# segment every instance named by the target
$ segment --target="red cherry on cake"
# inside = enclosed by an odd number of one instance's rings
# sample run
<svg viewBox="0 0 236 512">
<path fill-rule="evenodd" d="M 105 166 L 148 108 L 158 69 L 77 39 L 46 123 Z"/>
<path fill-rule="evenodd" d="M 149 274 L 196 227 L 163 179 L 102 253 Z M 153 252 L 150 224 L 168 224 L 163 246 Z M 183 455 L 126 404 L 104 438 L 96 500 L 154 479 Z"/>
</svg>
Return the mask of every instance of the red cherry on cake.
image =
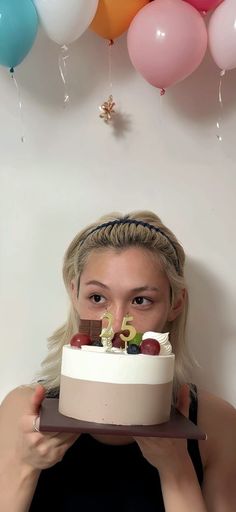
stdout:
<svg viewBox="0 0 236 512">
<path fill-rule="evenodd" d="M 153 355 L 159 355 L 160 351 L 160 345 L 158 341 L 154 339 L 150 338 L 146 338 L 148 339 L 143 340 L 140 346 L 141 352 L 142 354 Z"/>
<path fill-rule="evenodd" d="M 80 333 L 76 333 L 72 338 L 70 342 L 70 345 L 73 346 L 80 348 L 83 345 L 90 345 L 91 343 L 91 338 L 86 334 Z"/>
</svg>

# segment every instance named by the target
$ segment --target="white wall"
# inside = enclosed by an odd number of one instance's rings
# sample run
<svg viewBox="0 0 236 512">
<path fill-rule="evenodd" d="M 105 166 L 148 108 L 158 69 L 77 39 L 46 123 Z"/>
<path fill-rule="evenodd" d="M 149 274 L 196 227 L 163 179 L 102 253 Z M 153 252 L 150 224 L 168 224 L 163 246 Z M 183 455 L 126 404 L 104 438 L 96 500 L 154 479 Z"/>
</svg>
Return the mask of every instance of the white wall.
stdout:
<svg viewBox="0 0 236 512">
<path fill-rule="evenodd" d="M 160 102 L 159 93 L 136 74 L 128 59 L 125 37 L 121 38 L 112 49 L 114 96 L 119 106 L 119 114 L 112 126 L 105 125 L 98 115 L 98 107 L 108 96 L 108 51 L 105 42 L 89 31 L 71 47 L 68 68 L 71 103 L 63 109 L 63 90 L 57 66 L 58 48 L 41 33 L 33 49 L 16 72 L 22 98 L 26 141 L 20 142 L 22 130 L 14 85 L 5 69 L 0 70 L 1 159 L 0 176 L 0 225 L 1 235 L 0 258 L 0 314 L 1 318 L 0 375 L 0 400 L 13 387 L 31 379 L 46 351 L 46 338 L 64 319 L 67 306 L 60 273 L 63 253 L 70 240 L 83 225 L 101 214 L 114 210 L 127 211 L 146 208 L 155 210 L 174 231 L 183 243 L 188 256 L 187 271 L 190 287 L 191 305 L 189 331 L 190 343 L 202 367 L 196 370 L 195 380 L 236 405 L 236 342 L 235 290 L 236 286 L 235 259 L 236 167 L 234 162 L 236 155 L 235 135 L 236 125 L 236 75 L 233 71 L 225 77 L 223 84 L 224 104 L 221 129 L 222 143 L 218 143 L 216 124 L 219 112 L 217 99 L 219 78 L 219 72 L 209 56 L 190 78 L 168 91 Z"/>
</svg>

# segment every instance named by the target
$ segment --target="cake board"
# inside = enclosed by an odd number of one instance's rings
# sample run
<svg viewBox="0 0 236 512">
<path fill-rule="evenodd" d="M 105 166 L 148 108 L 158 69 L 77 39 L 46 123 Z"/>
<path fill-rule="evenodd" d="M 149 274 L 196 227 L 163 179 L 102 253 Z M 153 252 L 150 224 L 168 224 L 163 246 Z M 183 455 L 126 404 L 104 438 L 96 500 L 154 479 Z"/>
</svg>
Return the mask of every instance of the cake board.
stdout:
<svg viewBox="0 0 236 512">
<path fill-rule="evenodd" d="M 39 430 L 42 432 L 61 432 L 84 433 L 88 433 L 92 435 L 113 435 L 122 436 L 145 437 L 157 437 L 170 438 L 185 439 L 206 440 L 206 434 L 200 430 L 198 426 L 193 423 L 174 408 L 172 407 L 170 419 L 168 422 L 157 425 L 146 426 L 134 425 L 115 425 L 94 423 L 73 419 L 60 414 L 58 410 L 59 400 L 55 398 L 47 398 L 43 400 L 40 411 L 40 421 Z"/>
</svg>

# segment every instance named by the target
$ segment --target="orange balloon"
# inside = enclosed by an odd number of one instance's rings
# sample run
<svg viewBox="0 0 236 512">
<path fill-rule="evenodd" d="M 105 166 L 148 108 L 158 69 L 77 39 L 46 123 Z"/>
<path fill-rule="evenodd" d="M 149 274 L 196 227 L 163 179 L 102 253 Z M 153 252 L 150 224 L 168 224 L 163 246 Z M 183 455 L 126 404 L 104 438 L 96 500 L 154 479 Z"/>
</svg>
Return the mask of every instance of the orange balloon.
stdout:
<svg viewBox="0 0 236 512">
<path fill-rule="evenodd" d="M 95 17 L 91 23 L 90 28 L 103 38 L 110 40 L 112 40 L 118 37 L 128 29 L 130 24 L 132 20 L 140 9 L 150 2 L 148 0 L 99 0 L 98 8 Z"/>
</svg>

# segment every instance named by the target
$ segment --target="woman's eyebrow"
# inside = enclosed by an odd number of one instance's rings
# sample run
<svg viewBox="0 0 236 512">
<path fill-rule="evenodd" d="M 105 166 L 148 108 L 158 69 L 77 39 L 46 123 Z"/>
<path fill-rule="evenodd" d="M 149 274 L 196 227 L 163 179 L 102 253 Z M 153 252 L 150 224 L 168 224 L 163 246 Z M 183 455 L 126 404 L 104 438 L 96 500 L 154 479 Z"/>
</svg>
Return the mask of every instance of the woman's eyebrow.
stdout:
<svg viewBox="0 0 236 512">
<path fill-rule="evenodd" d="M 96 280 L 91 280 L 87 282 L 86 281 L 85 285 L 92 285 L 99 286 L 106 289 L 108 289 L 110 288 L 106 285 Z"/>
<path fill-rule="evenodd" d="M 160 289 L 158 287 L 154 287 L 150 286 L 146 285 L 148 286 L 145 286 L 134 288 L 130 291 L 135 292 L 152 291 L 158 291 L 159 293 Z"/>
<path fill-rule="evenodd" d="M 160 289 L 157 287 L 149 286 L 147 285 L 143 285 L 145 286 L 136 287 L 130 290 L 130 292 L 134 293 L 148 291 L 158 291 L 159 293 Z M 109 289 L 109 287 L 103 283 L 99 281 L 95 280 L 91 280 L 87 282 L 84 284 L 88 286 L 91 285 L 99 286 L 105 289 Z"/>
</svg>

